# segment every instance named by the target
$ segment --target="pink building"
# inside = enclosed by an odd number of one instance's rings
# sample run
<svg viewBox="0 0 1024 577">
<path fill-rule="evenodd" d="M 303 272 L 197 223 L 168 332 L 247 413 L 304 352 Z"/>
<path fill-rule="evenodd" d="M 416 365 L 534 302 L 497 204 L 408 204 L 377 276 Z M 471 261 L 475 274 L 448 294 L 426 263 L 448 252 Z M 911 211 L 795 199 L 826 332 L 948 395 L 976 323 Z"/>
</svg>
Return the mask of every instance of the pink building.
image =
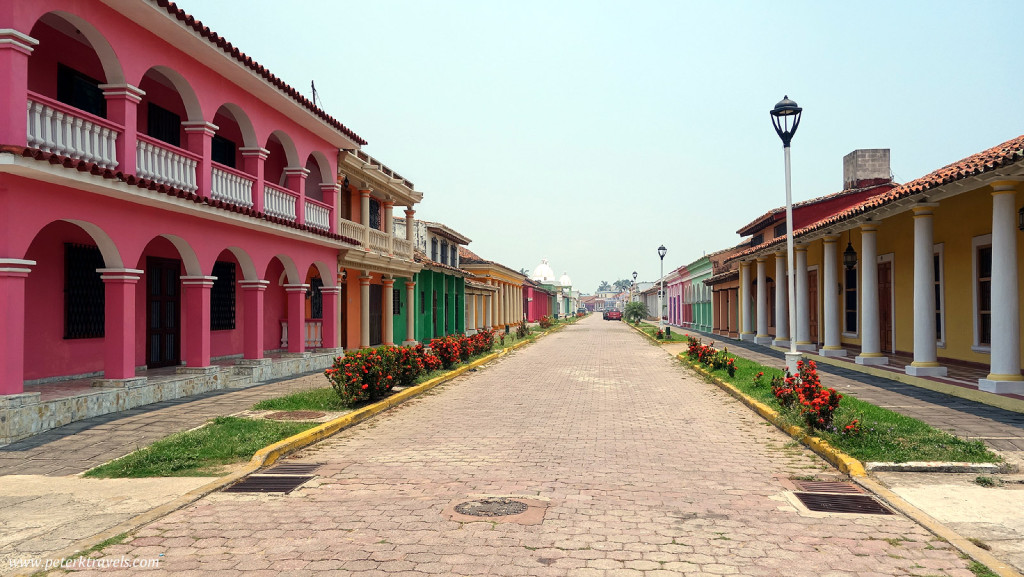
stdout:
<svg viewBox="0 0 1024 577">
<path fill-rule="evenodd" d="M 319 349 L 327 361 L 340 340 L 338 253 L 360 242 L 338 234 L 340 185 L 337 181 L 339 150 L 357 148 L 365 141 L 210 30 L 164 0 L 37 0 L 0 3 L 0 104 L 0 409 L 46 401 L 49 382 L 77 378 L 100 378 L 105 385 L 141 386 L 161 366 L 186 375 L 224 379 L 216 360 L 225 358 L 256 371 L 271 371 L 268 354 L 303 360 L 293 370 L 311 370 L 307 349 Z M 0 430 L 0 442 L 19 435 Z"/>
<path fill-rule="evenodd" d="M 539 282 L 528 279 L 524 282 L 523 291 L 523 309 L 526 313 L 528 322 L 538 322 L 541 317 L 552 315 L 551 307 L 554 299 L 551 291 L 547 289 Z"/>
</svg>

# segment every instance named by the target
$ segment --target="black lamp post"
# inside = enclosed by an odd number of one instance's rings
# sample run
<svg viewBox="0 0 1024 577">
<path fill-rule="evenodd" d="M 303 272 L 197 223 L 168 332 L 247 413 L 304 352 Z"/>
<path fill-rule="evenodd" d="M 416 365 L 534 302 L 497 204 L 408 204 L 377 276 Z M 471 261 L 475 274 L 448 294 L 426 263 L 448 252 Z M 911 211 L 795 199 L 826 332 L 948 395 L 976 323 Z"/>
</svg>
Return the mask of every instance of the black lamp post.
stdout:
<svg viewBox="0 0 1024 577">
<path fill-rule="evenodd" d="M 658 304 L 659 308 L 658 312 L 659 316 L 659 330 L 663 330 L 663 313 L 664 307 L 663 303 L 664 295 L 664 276 L 663 272 L 664 262 L 664 258 L 667 253 L 667 248 L 663 245 L 659 245 L 658 252 L 661 263 L 660 269 L 661 273 L 659 297 L 659 301 Z"/>
<path fill-rule="evenodd" d="M 789 99 L 787 94 L 770 112 L 774 127 L 783 143 L 785 162 L 786 205 L 787 253 L 789 304 L 790 352 L 786 354 L 786 360 L 787 370 L 793 375 L 797 374 L 797 364 L 801 356 L 797 351 L 796 344 L 797 335 L 794 262 L 792 209 L 790 143 L 799 125 L 803 109 L 795 102 Z"/>
<path fill-rule="evenodd" d="M 633 280 L 633 284 L 632 286 L 634 292 L 636 288 L 636 281 L 638 274 L 635 270 L 632 274 Z M 631 302 L 635 297 L 635 291 L 634 294 L 631 298 Z"/>
</svg>

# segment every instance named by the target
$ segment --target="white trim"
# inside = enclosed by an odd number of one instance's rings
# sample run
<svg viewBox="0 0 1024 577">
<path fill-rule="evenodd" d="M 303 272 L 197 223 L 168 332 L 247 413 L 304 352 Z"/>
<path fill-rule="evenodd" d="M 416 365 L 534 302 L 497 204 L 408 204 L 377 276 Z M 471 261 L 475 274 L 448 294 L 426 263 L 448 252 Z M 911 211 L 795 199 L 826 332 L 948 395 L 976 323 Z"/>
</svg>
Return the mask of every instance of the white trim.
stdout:
<svg viewBox="0 0 1024 577">
<path fill-rule="evenodd" d="M 946 328 L 946 321 L 945 290 L 946 286 L 944 268 L 945 263 L 944 254 L 944 243 L 935 243 L 932 254 L 939 255 L 939 261 L 938 273 L 939 279 L 939 293 L 937 297 L 936 303 L 940 312 L 940 317 L 937 327 L 943 338 L 937 340 L 936 344 L 937 348 L 946 348 L 946 339 L 947 335 Z"/>
<path fill-rule="evenodd" d="M 978 270 L 977 253 L 979 248 L 983 246 L 991 246 L 992 242 L 992 234 L 986 234 L 971 238 L 972 284 L 972 343 L 971 350 L 978 353 L 986 354 L 990 354 L 990 346 L 980 344 L 979 340 L 980 324 L 980 320 L 978 312 L 979 303 L 977 291 L 978 283 Z"/>
</svg>

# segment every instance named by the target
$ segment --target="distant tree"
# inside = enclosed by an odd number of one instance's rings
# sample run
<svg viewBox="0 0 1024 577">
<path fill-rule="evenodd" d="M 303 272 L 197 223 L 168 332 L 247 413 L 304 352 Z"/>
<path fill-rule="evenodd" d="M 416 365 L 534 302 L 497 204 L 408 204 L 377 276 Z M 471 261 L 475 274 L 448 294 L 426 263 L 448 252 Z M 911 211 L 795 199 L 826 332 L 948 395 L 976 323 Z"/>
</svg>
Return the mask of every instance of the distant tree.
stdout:
<svg viewBox="0 0 1024 577">
<path fill-rule="evenodd" d="M 597 290 L 599 292 L 605 291 L 609 291 L 613 288 L 612 287 L 607 281 L 601 281 L 601 282 Z"/>
<path fill-rule="evenodd" d="M 632 282 L 631 280 L 625 279 L 621 279 L 616 281 L 615 281 L 613 285 L 616 290 L 623 291 L 628 290 Z"/>
</svg>

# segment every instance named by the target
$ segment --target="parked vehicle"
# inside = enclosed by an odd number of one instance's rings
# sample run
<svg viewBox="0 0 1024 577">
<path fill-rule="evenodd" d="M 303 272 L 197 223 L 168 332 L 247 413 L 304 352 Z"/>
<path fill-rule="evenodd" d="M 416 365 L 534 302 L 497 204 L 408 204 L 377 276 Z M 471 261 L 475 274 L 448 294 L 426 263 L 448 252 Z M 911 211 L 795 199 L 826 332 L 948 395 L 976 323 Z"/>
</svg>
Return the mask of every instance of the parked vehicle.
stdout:
<svg viewBox="0 0 1024 577">
<path fill-rule="evenodd" d="M 606 312 L 605 320 L 617 320 L 622 321 L 622 312 L 617 310 L 611 310 Z"/>
</svg>

